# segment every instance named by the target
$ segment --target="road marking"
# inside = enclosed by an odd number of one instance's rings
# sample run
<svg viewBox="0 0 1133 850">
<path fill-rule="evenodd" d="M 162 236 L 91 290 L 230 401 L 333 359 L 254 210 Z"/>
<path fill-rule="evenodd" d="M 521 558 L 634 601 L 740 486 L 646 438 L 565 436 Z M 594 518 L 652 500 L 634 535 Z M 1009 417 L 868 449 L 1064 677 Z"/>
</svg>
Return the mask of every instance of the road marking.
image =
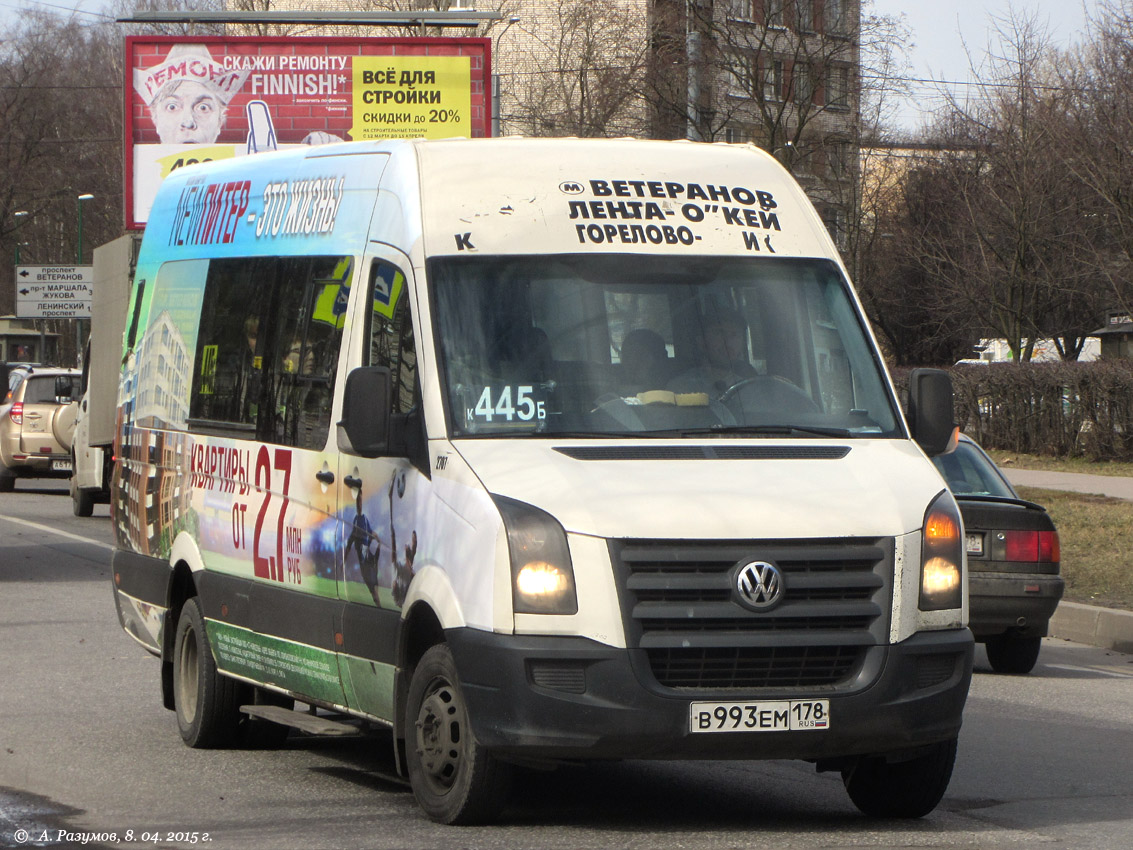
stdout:
<svg viewBox="0 0 1133 850">
<path fill-rule="evenodd" d="M 56 529 L 49 526 L 34 522 L 4 515 L 0 515 L 0 519 L 32 528 L 41 531 L 70 539 L 76 541 L 97 546 L 113 551 L 115 547 L 113 545 L 89 538 Z"/>
<path fill-rule="evenodd" d="M 1074 672 L 1084 672 L 1119 678 L 1133 678 L 1133 674 L 1111 671 L 1100 668 L 1058 664 L 1044 664 L 1043 666 L 1051 668 L 1064 670 Z"/>
</svg>

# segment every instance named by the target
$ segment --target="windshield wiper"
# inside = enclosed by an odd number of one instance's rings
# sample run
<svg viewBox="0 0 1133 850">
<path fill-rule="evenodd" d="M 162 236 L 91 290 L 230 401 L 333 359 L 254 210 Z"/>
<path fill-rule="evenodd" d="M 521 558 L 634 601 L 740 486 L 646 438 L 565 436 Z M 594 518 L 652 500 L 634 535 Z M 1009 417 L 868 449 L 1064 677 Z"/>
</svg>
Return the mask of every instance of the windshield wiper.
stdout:
<svg viewBox="0 0 1133 850">
<path fill-rule="evenodd" d="M 680 429 L 664 432 L 646 432 L 655 435 L 662 434 L 668 436 L 729 435 L 754 435 L 797 436 L 804 435 L 830 437 L 849 437 L 852 433 L 849 429 L 832 427 L 785 425 L 716 425 L 705 428 Z"/>
</svg>

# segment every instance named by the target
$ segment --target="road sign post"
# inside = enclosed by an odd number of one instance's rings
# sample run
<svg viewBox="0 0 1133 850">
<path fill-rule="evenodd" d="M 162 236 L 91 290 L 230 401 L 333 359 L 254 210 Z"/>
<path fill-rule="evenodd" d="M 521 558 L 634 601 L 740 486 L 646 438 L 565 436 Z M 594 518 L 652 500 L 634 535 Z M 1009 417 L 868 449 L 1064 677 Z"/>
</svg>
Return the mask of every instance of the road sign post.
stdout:
<svg viewBox="0 0 1133 850">
<path fill-rule="evenodd" d="M 89 319 L 91 315 L 91 296 L 93 284 L 93 266 L 87 265 L 17 266 L 15 282 L 16 300 L 16 317 L 21 318 L 38 318 Z"/>
</svg>

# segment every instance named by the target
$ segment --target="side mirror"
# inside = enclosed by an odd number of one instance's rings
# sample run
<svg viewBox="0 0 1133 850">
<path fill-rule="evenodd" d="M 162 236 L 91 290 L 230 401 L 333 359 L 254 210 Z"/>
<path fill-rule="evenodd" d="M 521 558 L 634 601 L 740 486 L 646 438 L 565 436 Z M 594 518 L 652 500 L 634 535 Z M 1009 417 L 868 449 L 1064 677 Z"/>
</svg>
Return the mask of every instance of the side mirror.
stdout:
<svg viewBox="0 0 1133 850">
<path fill-rule="evenodd" d="M 390 398 L 392 390 L 392 380 L 389 367 L 358 367 L 348 374 L 344 391 L 343 418 L 339 424 L 344 428 L 354 453 L 367 457 L 376 457 L 387 453 L 390 433 Z"/>
<path fill-rule="evenodd" d="M 950 447 L 957 430 L 954 420 L 953 388 L 950 376 L 946 371 L 938 369 L 915 369 L 910 372 L 908 384 L 909 394 L 907 417 L 912 436 L 929 457 L 945 453 Z"/>
</svg>

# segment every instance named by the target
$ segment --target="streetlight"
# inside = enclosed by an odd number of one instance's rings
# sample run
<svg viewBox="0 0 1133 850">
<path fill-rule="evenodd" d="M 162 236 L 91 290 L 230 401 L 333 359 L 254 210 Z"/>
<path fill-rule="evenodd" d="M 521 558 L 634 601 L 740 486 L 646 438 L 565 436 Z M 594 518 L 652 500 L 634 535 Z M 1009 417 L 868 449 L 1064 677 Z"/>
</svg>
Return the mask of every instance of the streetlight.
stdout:
<svg viewBox="0 0 1133 850">
<path fill-rule="evenodd" d="M 14 211 L 13 216 L 16 220 L 15 230 L 17 230 L 15 248 L 15 265 L 20 266 L 20 248 L 22 243 L 19 241 L 18 230 L 20 226 L 23 222 L 21 220 L 29 215 L 28 211 L 24 210 Z"/>
<path fill-rule="evenodd" d="M 77 197 L 78 224 L 77 237 L 77 265 L 81 265 L 83 261 L 83 202 L 94 198 L 93 194 L 82 194 Z"/>
</svg>

